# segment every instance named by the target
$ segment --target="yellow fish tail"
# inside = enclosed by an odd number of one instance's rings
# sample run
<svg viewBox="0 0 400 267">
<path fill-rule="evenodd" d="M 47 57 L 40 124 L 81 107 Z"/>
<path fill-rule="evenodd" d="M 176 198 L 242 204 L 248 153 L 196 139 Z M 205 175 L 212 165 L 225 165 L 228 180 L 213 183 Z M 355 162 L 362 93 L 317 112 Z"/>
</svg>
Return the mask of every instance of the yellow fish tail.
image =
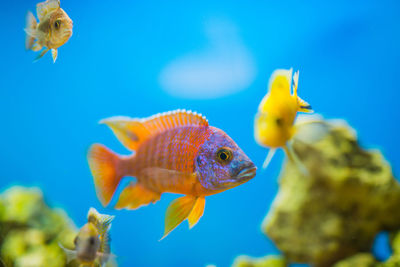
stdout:
<svg viewBox="0 0 400 267">
<path fill-rule="evenodd" d="M 204 211 L 205 201 L 204 197 L 186 196 L 173 200 L 167 209 L 166 213 L 164 234 L 160 241 L 164 238 L 174 229 L 182 222 L 186 219 L 190 220 L 189 221 L 189 227 L 192 228 L 198 221 L 202 216 Z"/>
<path fill-rule="evenodd" d="M 36 30 L 37 25 L 37 21 L 32 12 L 28 11 L 27 15 L 26 16 L 26 27 L 25 32 L 26 30 L 26 35 L 25 46 L 26 50 L 28 50 L 32 49 L 35 39 L 32 35 L 28 34 Z"/>
<path fill-rule="evenodd" d="M 122 177 L 128 174 L 127 168 L 124 166 L 127 164 L 122 164 L 124 161 L 124 159 L 110 150 L 104 146 L 99 144 L 94 144 L 90 149 L 88 155 L 88 160 L 91 172 L 93 176 L 97 195 L 99 199 L 103 206 L 108 205 Z"/>
</svg>

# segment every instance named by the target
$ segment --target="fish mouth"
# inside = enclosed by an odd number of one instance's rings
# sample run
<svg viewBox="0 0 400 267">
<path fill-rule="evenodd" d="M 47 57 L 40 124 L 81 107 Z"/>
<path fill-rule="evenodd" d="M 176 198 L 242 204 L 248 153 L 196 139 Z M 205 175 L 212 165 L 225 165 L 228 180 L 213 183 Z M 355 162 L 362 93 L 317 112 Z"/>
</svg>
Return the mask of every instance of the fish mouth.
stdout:
<svg viewBox="0 0 400 267">
<path fill-rule="evenodd" d="M 255 177 L 257 168 L 252 164 L 253 165 L 247 166 L 241 169 L 238 173 L 236 177 L 236 179 L 242 181 L 240 182 L 244 182 L 249 180 Z"/>
</svg>

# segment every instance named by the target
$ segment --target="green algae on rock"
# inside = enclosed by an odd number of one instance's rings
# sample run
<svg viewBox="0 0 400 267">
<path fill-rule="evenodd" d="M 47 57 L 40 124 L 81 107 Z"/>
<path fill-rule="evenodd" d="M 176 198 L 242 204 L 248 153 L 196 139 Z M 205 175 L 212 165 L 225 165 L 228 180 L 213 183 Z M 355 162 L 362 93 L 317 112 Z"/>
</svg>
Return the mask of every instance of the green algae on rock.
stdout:
<svg viewBox="0 0 400 267">
<path fill-rule="evenodd" d="M 400 267 L 400 232 L 391 232 L 391 238 L 390 242 L 393 253 L 385 262 L 378 262 L 371 253 L 360 253 L 340 261 L 335 264 L 334 267 L 351 267 L 355 266 L 370 267 Z"/>
<path fill-rule="evenodd" d="M 385 161 L 379 150 L 364 150 L 359 146 L 354 130 L 344 123 L 328 122 L 323 123 L 329 131 L 316 141 L 308 142 L 303 137 L 295 139 L 293 146 L 295 151 L 309 171 L 310 175 L 306 177 L 289 161 L 285 163 L 280 179 L 280 188 L 270 211 L 264 220 L 262 227 L 263 232 L 271 238 L 289 262 L 308 263 L 317 266 L 330 266 L 339 260 L 361 252 L 369 252 L 375 236 L 379 231 L 400 229 L 400 186 L 393 176 L 390 165 Z M 311 124 L 301 125 L 301 130 L 307 131 Z"/>
<path fill-rule="evenodd" d="M 16 186 L 10 188 L 0 195 L 0 265 L 19 267 L 31 267 L 44 266 L 49 267 L 70 266 L 79 266 L 74 260 L 67 265 L 65 252 L 60 248 L 59 243 L 69 247 L 74 247 L 73 241 L 77 233 L 77 229 L 64 211 L 60 209 L 52 209 L 44 203 L 42 192 L 37 188 L 27 188 Z M 112 263 L 108 263 L 107 266 L 117 266 Z"/>
<path fill-rule="evenodd" d="M 287 265 L 286 261 L 280 256 L 267 256 L 260 258 L 253 258 L 248 256 L 242 255 L 236 258 L 232 266 L 233 267 L 286 267 Z"/>
</svg>

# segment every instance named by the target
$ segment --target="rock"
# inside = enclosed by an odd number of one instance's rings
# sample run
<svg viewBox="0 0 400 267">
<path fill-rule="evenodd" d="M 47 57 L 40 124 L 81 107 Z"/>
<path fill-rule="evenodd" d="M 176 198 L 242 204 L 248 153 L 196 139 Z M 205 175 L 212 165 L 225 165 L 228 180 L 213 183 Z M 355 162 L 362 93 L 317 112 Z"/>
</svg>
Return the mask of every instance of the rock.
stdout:
<svg viewBox="0 0 400 267">
<path fill-rule="evenodd" d="M 390 165 L 384 159 L 380 151 L 376 150 L 364 150 L 359 146 L 354 130 L 345 124 L 336 122 L 320 123 L 326 131 L 318 140 L 307 140 L 307 132 L 315 132 L 315 126 L 308 124 L 301 127 L 299 135 L 293 143 L 294 150 L 309 172 L 307 177 L 291 162 L 285 162 L 280 179 L 280 187 L 271 209 L 264 220 L 262 227 L 263 232 L 274 241 L 288 262 L 307 263 L 317 266 L 330 266 L 337 261 L 361 252 L 369 252 L 376 234 L 384 229 L 388 231 L 400 229 L 400 186 L 393 176 Z"/>
<path fill-rule="evenodd" d="M 267 256 L 260 258 L 253 258 L 248 256 L 242 255 L 243 256 L 238 256 L 235 260 L 232 266 L 233 267 L 286 267 L 287 265 L 285 259 L 279 256 Z"/>
<path fill-rule="evenodd" d="M 373 255 L 369 253 L 361 253 L 350 257 L 335 264 L 334 267 L 373 267 L 377 266 L 377 262 Z"/>
</svg>

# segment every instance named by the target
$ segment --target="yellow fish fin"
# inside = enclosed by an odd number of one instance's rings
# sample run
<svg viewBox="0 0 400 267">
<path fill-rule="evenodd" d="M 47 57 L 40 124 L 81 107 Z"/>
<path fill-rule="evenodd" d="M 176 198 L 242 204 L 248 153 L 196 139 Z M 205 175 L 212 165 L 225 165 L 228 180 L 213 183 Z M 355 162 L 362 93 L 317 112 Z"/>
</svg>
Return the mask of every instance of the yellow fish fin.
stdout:
<svg viewBox="0 0 400 267">
<path fill-rule="evenodd" d="M 296 71 L 293 76 L 293 94 L 295 97 L 296 99 L 298 96 L 297 91 L 298 85 L 299 75 L 299 71 Z"/>
<path fill-rule="evenodd" d="M 30 49 L 33 51 L 37 52 L 41 50 L 43 47 L 37 42 L 35 42 Z"/>
<path fill-rule="evenodd" d="M 51 49 L 47 48 L 45 49 L 35 58 L 34 62 L 38 61 L 38 60 L 44 56 L 44 55 Z"/>
<path fill-rule="evenodd" d="M 109 126 L 116 136 L 124 146 L 131 150 L 136 150 L 140 144 L 151 137 L 167 130 L 182 126 L 201 126 L 208 127 L 208 122 L 205 117 L 194 112 L 183 110 L 177 110 L 159 114 L 144 119 L 141 119 L 117 116 L 119 117 L 113 117 L 99 121 Z"/>
<path fill-rule="evenodd" d="M 198 197 L 190 196 L 186 196 L 173 200 L 167 209 L 166 213 L 164 234 L 160 241 L 164 238 L 183 221 L 188 218 L 190 214 L 195 206 L 198 199 Z M 192 222 L 194 224 L 195 216 L 194 214 L 192 218 Z M 196 223 L 197 221 L 200 217 L 197 217 Z M 201 202 L 200 205 L 201 207 Z"/>
<path fill-rule="evenodd" d="M 269 88 L 270 92 L 279 91 L 284 90 L 290 92 L 291 88 L 290 88 L 292 81 L 292 72 L 293 72 L 292 68 L 288 70 L 284 69 L 278 69 L 273 72 L 270 78 L 269 83 Z"/>
<path fill-rule="evenodd" d="M 310 113 L 315 112 L 312 109 L 311 105 L 299 97 L 297 97 L 298 107 L 298 111 L 303 112 Z"/>
<path fill-rule="evenodd" d="M 120 181 L 127 173 L 125 164 L 122 164 L 126 157 L 120 156 L 116 154 L 104 146 L 99 144 L 93 144 L 88 153 L 88 160 L 90 169 L 93 177 L 97 195 L 99 199 L 103 206 L 108 205 Z"/>
<path fill-rule="evenodd" d="M 38 3 L 36 7 L 37 15 L 41 22 L 48 13 L 57 9 L 60 8 L 60 1 L 58 0 L 47 0 L 47 1 L 39 3 Z"/>
<path fill-rule="evenodd" d="M 57 49 L 51 49 L 53 61 L 54 64 L 56 60 L 57 59 L 58 51 Z"/>
<path fill-rule="evenodd" d="M 146 188 L 139 183 L 131 182 L 121 193 L 118 201 L 114 208 L 119 209 L 136 209 L 144 205 L 148 205 L 149 203 L 153 203 L 157 202 L 160 198 L 161 194 L 157 192 L 152 191 Z"/>
<path fill-rule="evenodd" d="M 100 214 L 95 208 L 91 207 L 89 210 L 88 215 L 88 222 L 90 222 L 94 224 L 97 228 L 98 229 L 100 234 L 102 234 L 108 231 L 111 225 L 111 223 L 115 216 L 103 214 Z"/>
<path fill-rule="evenodd" d="M 26 36 L 25 46 L 26 50 L 27 50 L 31 49 L 34 43 L 35 38 L 32 36 L 28 34 L 29 30 L 36 30 L 37 24 L 36 18 L 34 16 L 29 10 L 26 16 L 26 29 L 28 29 L 28 33 L 27 31 Z"/>
<path fill-rule="evenodd" d="M 265 169 L 267 168 L 272 159 L 276 152 L 276 148 L 270 148 L 266 158 L 263 164 L 262 168 Z"/>
<path fill-rule="evenodd" d="M 307 169 L 304 165 L 300 160 L 297 155 L 289 144 L 286 144 L 283 148 L 289 159 L 298 169 L 304 176 L 309 176 L 309 173 Z"/>
<path fill-rule="evenodd" d="M 205 205 L 205 199 L 204 197 L 200 197 L 198 198 L 197 198 L 196 202 L 193 208 L 188 217 L 189 227 L 190 229 L 194 227 L 202 216 L 203 216 Z"/>
</svg>

